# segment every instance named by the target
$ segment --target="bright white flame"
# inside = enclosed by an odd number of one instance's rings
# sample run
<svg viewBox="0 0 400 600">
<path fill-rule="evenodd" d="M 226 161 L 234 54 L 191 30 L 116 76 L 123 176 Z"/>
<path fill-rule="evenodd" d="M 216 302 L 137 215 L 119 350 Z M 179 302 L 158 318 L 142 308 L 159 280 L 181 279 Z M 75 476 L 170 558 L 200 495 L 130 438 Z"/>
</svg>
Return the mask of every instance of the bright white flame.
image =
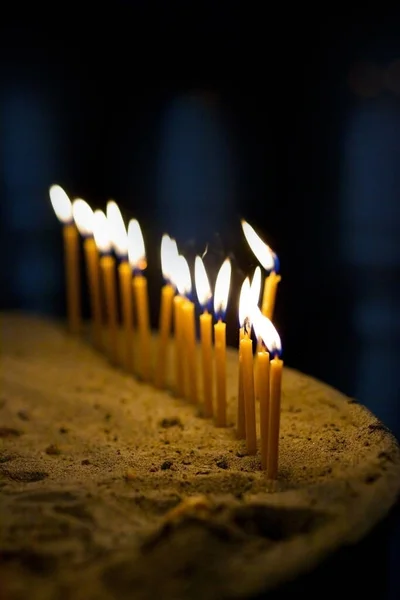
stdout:
<svg viewBox="0 0 400 600">
<path fill-rule="evenodd" d="M 261 310 L 256 305 L 253 308 L 252 316 L 254 329 L 257 337 L 261 339 L 271 354 L 281 354 L 282 348 L 280 337 L 276 329 L 270 320 L 262 314 Z"/>
<path fill-rule="evenodd" d="M 167 234 L 162 235 L 161 248 L 161 265 L 163 276 L 166 281 L 173 282 L 173 278 L 174 268 L 175 262 L 178 255 L 178 251 L 176 241 L 168 236 Z"/>
<path fill-rule="evenodd" d="M 239 303 L 239 321 L 240 327 L 243 327 L 246 319 L 250 319 L 252 302 L 251 299 L 251 292 L 250 281 L 247 276 L 243 283 L 241 289 Z"/>
<path fill-rule="evenodd" d="M 52 185 L 49 190 L 50 199 L 54 210 L 57 217 L 61 222 L 65 224 L 69 223 L 73 220 L 72 205 L 70 200 L 68 196 L 61 186 L 57 185 Z"/>
<path fill-rule="evenodd" d="M 82 199 L 75 199 L 72 204 L 72 208 L 73 216 L 75 223 L 81 235 L 86 236 L 92 235 L 93 231 L 93 218 L 94 214 L 92 209 L 86 201 Z"/>
<path fill-rule="evenodd" d="M 225 313 L 226 311 L 230 288 L 231 272 L 231 261 L 227 258 L 223 263 L 218 273 L 215 286 L 214 297 L 214 310 L 215 314 L 219 316 Z"/>
<path fill-rule="evenodd" d="M 175 260 L 174 269 L 174 281 L 180 295 L 185 295 L 190 294 L 192 289 L 190 271 L 187 261 L 183 255 L 178 255 Z"/>
<path fill-rule="evenodd" d="M 96 244 L 98 248 L 101 253 L 106 253 L 111 251 L 112 246 L 110 233 L 109 228 L 109 223 L 106 216 L 104 212 L 100 210 L 95 210 L 93 217 L 93 233 Z"/>
<path fill-rule="evenodd" d="M 254 273 L 253 278 L 251 282 L 251 292 L 252 300 L 257 306 L 259 301 L 261 289 L 261 270 L 259 266 L 257 266 Z"/>
<path fill-rule="evenodd" d="M 242 220 L 241 222 L 244 235 L 250 247 L 254 254 L 265 270 L 269 271 L 274 268 L 274 257 L 275 255 L 271 248 L 264 242 L 261 239 L 252 227 L 246 221 Z"/>
<path fill-rule="evenodd" d="M 124 221 L 119 208 L 115 201 L 109 200 L 106 209 L 107 218 L 109 225 L 112 244 L 116 254 L 120 257 L 126 257 L 128 252 L 128 238 Z"/>
<path fill-rule="evenodd" d="M 147 267 L 145 248 L 144 241 L 141 229 L 139 224 L 136 219 L 130 219 L 128 226 L 128 251 L 129 261 L 132 267 L 138 269 L 143 270 Z"/>
<path fill-rule="evenodd" d="M 196 291 L 199 302 L 202 307 L 206 307 L 207 304 L 211 298 L 212 294 L 210 285 L 209 281 L 202 258 L 200 256 L 196 256 L 195 261 L 195 281 Z"/>
</svg>

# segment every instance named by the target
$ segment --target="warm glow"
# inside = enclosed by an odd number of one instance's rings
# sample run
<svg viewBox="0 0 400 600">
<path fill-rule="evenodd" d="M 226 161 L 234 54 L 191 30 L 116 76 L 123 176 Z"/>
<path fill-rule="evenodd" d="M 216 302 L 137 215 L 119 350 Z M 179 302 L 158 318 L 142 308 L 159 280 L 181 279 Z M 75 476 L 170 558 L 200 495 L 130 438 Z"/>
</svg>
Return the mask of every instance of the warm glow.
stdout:
<svg viewBox="0 0 400 600">
<path fill-rule="evenodd" d="M 106 216 L 104 212 L 100 210 L 95 210 L 93 216 L 93 233 L 94 237 L 98 250 L 102 253 L 107 253 L 111 251 L 112 246 L 111 242 L 111 238 L 109 228 L 109 223 Z"/>
<path fill-rule="evenodd" d="M 168 236 L 167 234 L 162 235 L 161 248 L 161 266 L 164 279 L 169 282 L 173 282 L 173 274 L 175 262 L 178 255 L 178 251 L 176 241 Z"/>
<path fill-rule="evenodd" d="M 178 255 L 174 262 L 174 281 L 180 295 L 186 295 L 190 294 L 192 289 L 190 271 L 188 264 L 186 260 L 183 255 Z"/>
<path fill-rule="evenodd" d="M 126 257 L 128 253 L 128 238 L 124 221 L 119 208 L 115 201 L 112 200 L 108 201 L 106 210 L 109 226 L 112 244 L 116 254 L 120 257 Z"/>
<path fill-rule="evenodd" d="M 251 292 L 250 281 L 247 276 L 242 285 L 240 294 L 239 305 L 239 321 L 240 327 L 244 326 L 245 321 L 250 319 L 252 302 L 251 297 Z"/>
<path fill-rule="evenodd" d="M 68 196 L 61 186 L 57 185 L 52 185 L 49 190 L 50 199 L 54 210 L 58 219 L 65 224 L 71 223 L 73 219 L 72 206 L 71 202 Z"/>
<path fill-rule="evenodd" d="M 140 226 L 136 219 L 130 219 L 128 226 L 128 251 L 129 261 L 133 269 L 143 270 L 147 267 L 145 248 L 144 241 Z"/>
<path fill-rule="evenodd" d="M 252 227 L 246 221 L 242 220 L 241 222 L 244 235 L 250 247 L 254 254 L 265 270 L 270 271 L 274 269 L 275 265 L 275 255 L 271 248 L 261 240 L 261 239 Z"/>
<path fill-rule="evenodd" d="M 276 329 L 270 320 L 262 314 L 261 310 L 257 306 L 253 306 L 252 317 L 254 328 L 257 338 L 261 339 L 268 350 L 272 355 L 281 355 L 282 349 L 280 337 Z"/>
<path fill-rule="evenodd" d="M 226 311 L 229 293 L 230 289 L 231 271 L 231 264 L 229 259 L 227 258 L 223 263 L 218 273 L 215 286 L 214 297 L 214 311 L 216 315 L 220 318 L 224 315 Z"/>
<path fill-rule="evenodd" d="M 212 296 L 211 289 L 209 281 L 202 258 L 200 256 L 196 256 L 195 263 L 195 281 L 196 291 L 199 302 L 202 307 L 206 307 Z"/>
<path fill-rule="evenodd" d="M 259 266 L 257 266 L 255 270 L 251 284 L 251 294 L 252 300 L 257 306 L 259 301 L 261 289 L 261 270 Z"/>
<path fill-rule="evenodd" d="M 93 234 L 93 220 L 94 214 L 90 206 L 85 200 L 81 199 L 75 199 L 72 204 L 72 208 L 73 216 L 75 223 L 79 231 L 82 236 L 89 236 Z"/>
</svg>

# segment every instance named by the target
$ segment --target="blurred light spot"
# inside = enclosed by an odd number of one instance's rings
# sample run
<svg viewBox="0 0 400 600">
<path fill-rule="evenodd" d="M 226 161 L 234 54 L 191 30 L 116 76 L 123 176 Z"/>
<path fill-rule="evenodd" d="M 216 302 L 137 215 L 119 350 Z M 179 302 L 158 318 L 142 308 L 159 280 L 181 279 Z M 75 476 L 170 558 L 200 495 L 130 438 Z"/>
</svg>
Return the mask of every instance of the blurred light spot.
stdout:
<svg viewBox="0 0 400 600">
<path fill-rule="evenodd" d="M 370 98 L 378 95 L 382 88 L 382 82 L 383 76 L 382 69 L 376 63 L 363 61 L 356 63 L 351 67 L 348 79 L 349 86 L 354 93 L 361 97 Z"/>
<path fill-rule="evenodd" d="M 232 202 L 232 176 L 230 162 L 230 151 L 227 141 L 227 137 L 214 94 L 206 92 L 196 92 L 174 100 L 166 113 L 161 137 L 157 186 L 157 202 L 161 212 L 160 219 L 164 224 L 165 229 L 182 239 L 194 236 L 198 239 L 216 229 L 220 229 L 224 222 L 227 204 Z"/>
<path fill-rule="evenodd" d="M 400 58 L 391 63 L 387 68 L 384 74 L 384 82 L 385 88 L 393 93 L 398 96 L 400 96 Z"/>
</svg>

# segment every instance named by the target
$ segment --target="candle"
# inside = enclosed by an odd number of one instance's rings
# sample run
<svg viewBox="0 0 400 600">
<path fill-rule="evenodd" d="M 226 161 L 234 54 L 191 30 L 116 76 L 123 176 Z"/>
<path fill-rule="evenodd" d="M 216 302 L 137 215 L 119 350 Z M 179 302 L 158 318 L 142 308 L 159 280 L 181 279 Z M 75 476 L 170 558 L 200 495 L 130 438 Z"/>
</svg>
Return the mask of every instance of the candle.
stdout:
<svg viewBox="0 0 400 600">
<path fill-rule="evenodd" d="M 238 395 L 237 418 L 237 437 L 240 439 L 246 439 L 245 418 L 245 409 L 243 387 L 242 364 L 241 346 L 240 342 L 244 337 L 244 328 L 240 326 L 239 333 L 239 351 L 238 374 Z"/>
<path fill-rule="evenodd" d="M 52 185 L 49 190 L 50 198 L 53 208 L 59 220 L 63 225 L 64 253 L 66 276 L 67 313 L 69 330 L 75 334 L 80 332 L 81 326 L 80 284 L 79 255 L 79 246 L 78 231 L 73 219 L 72 206 L 69 198 L 63 188 L 57 185 Z"/>
<path fill-rule="evenodd" d="M 108 219 L 102 210 L 96 210 L 94 213 L 93 226 L 94 239 L 101 256 L 100 261 L 100 266 L 107 319 L 108 331 L 108 343 L 107 350 L 111 363 L 118 364 L 118 330 L 117 307 L 117 297 L 115 275 L 115 258 L 111 255 L 112 247 Z"/>
<path fill-rule="evenodd" d="M 202 364 L 203 394 L 203 409 L 205 417 L 213 417 L 213 375 L 212 352 L 212 317 L 208 310 L 208 306 L 212 296 L 209 282 L 202 258 L 198 255 L 195 260 L 195 281 L 197 297 L 204 312 L 200 316 L 200 331 Z"/>
<path fill-rule="evenodd" d="M 99 349 L 102 347 L 102 313 L 99 262 L 99 253 L 93 235 L 93 212 L 88 203 L 81 199 L 75 199 L 72 205 L 73 214 L 76 225 L 83 238 L 83 244 L 85 257 L 90 304 L 92 325 L 92 337 L 94 345 Z"/>
<path fill-rule="evenodd" d="M 263 335 L 264 341 L 269 351 L 274 357 L 270 364 L 270 398 L 269 421 L 268 438 L 267 461 L 267 475 L 269 479 L 277 479 L 278 474 L 279 448 L 280 416 L 281 412 L 281 388 L 282 382 L 283 362 L 280 358 L 282 350 L 280 338 L 278 333 L 270 321 L 265 318 L 265 320 L 268 324 L 265 335 Z"/>
<path fill-rule="evenodd" d="M 250 317 L 252 309 L 252 298 L 249 278 L 246 278 L 242 285 L 239 303 L 239 322 L 244 331 L 243 336 L 240 342 L 239 357 L 239 367 L 242 371 L 243 392 L 245 411 L 245 420 L 246 448 L 248 454 L 255 454 L 257 450 L 255 405 L 254 386 L 253 355 L 252 341 L 250 337 L 251 329 Z"/>
<path fill-rule="evenodd" d="M 250 287 L 251 298 L 251 302 L 256 306 L 258 305 L 261 289 L 261 270 L 259 266 L 257 266 L 254 272 Z M 258 365 L 257 354 L 254 362 L 255 380 L 254 378 L 255 392 L 255 398 L 257 401 L 258 397 L 257 385 L 258 381 L 257 374 Z M 257 348 L 257 352 L 261 350 L 258 341 Z"/>
<path fill-rule="evenodd" d="M 161 291 L 161 305 L 159 323 L 159 331 L 158 350 L 155 377 L 155 384 L 157 388 L 165 388 L 165 379 L 169 344 L 172 320 L 172 311 L 175 288 L 171 282 L 173 267 L 173 262 L 176 258 L 177 253 L 176 242 L 167 235 L 163 235 L 161 245 L 161 263 L 162 271 L 165 283 Z"/>
<path fill-rule="evenodd" d="M 136 308 L 136 313 L 140 342 L 140 348 L 139 352 L 140 366 L 138 374 L 145 381 L 149 381 L 151 377 L 150 352 L 151 348 L 151 334 L 149 314 L 149 305 L 147 285 L 147 281 L 142 272 L 147 267 L 145 248 L 143 237 L 140 226 L 137 220 L 131 219 L 128 226 L 128 249 L 129 261 L 133 270 L 134 274 L 132 282 Z"/>
<path fill-rule="evenodd" d="M 128 241 L 126 228 L 118 205 L 111 199 L 107 204 L 107 218 L 109 225 L 112 245 L 115 253 L 119 260 L 118 273 L 121 308 L 121 314 L 124 346 L 124 350 L 122 354 L 122 360 L 123 364 L 128 371 L 133 371 L 133 302 L 132 279 L 132 270 L 128 260 Z"/>
<path fill-rule="evenodd" d="M 187 380 L 188 390 L 185 389 L 185 394 L 193 403 L 197 403 L 197 365 L 195 311 L 194 303 L 190 299 L 192 289 L 190 272 L 188 264 L 185 258 L 181 254 L 176 258 L 175 269 L 175 275 L 178 292 L 186 298 L 181 305 L 181 314 L 184 346 L 181 351 L 184 362 L 184 369 L 187 368 L 187 372 L 185 375 L 185 384 Z"/>
<path fill-rule="evenodd" d="M 265 279 L 262 308 L 262 313 L 270 319 L 273 318 L 274 309 L 277 290 L 277 286 L 281 278 L 277 273 L 279 270 L 279 260 L 277 256 L 269 246 L 265 244 L 252 227 L 246 221 L 242 220 L 242 228 L 247 241 L 254 254 L 265 270 L 270 272 L 270 276 Z"/>
<path fill-rule="evenodd" d="M 262 307 L 262 314 L 271 320 L 273 319 L 276 297 L 278 283 L 281 281 L 281 276 L 277 274 L 276 270 L 278 267 L 278 262 L 276 259 L 276 266 L 274 269 L 266 279 L 264 289 Z"/>
<path fill-rule="evenodd" d="M 258 354 L 256 376 L 256 387 L 260 404 L 260 426 L 261 448 L 261 463 L 263 471 L 267 469 L 269 434 L 270 412 L 270 357 L 268 352 L 266 351 L 265 340 L 270 340 L 272 327 L 272 336 L 274 328 L 272 324 L 261 312 L 259 308 L 255 305 L 252 317 L 253 319 L 253 326 L 257 336 L 260 341 L 261 348 Z"/>
<path fill-rule="evenodd" d="M 185 298 L 179 294 L 174 297 L 173 307 L 174 309 L 174 337 L 175 359 L 175 392 L 177 396 L 184 397 L 185 393 L 185 380 L 184 357 L 185 359 L 184 350 L 184 336 L 182 316 L 182 307 L 185 302 Z"/>
<path fill-rule="evenodd" d="M 215 349 L 216 381 L 217 400 L 216 407 L 216 425 L 222 427 L 226 427 L 226 324 L 223 320 L 226 310 L 228 299 L 230 286 L 231 272 L 231 264 L 229 259 L 225 259 L 221 267 L 217 276 L 214 295 L 214 311 L 215 315 L 218 320 L 214 327 Z"/>
</svg>

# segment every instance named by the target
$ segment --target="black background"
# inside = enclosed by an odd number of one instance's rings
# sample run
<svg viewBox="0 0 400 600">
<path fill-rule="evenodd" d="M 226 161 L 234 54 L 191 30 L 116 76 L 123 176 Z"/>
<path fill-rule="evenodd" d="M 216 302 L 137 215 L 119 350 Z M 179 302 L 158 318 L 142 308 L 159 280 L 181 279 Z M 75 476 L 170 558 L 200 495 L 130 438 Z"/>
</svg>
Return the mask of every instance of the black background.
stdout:
<svg viewBox="0 0 400 600">
<path fill-rule="evenodd" d="M 235 265 L 228 319 L 229 338 L 232 344 L 236 338 L 237 299 L 243 275 L 251 274 L 256 264 L 242 237 L 239 218 L 245 217 L 279 254 L 282 270 L 275 321 L 283 340 L 285 363 L 322 379 L 365 403 L 400 435 L 398 370 L 400 327 L 399 302 L 400 226 L 400 21 L 398 11 L 364 7 L 341 12 L 324 5 L 321 9 L 252 3 L 198 3 L 116 2 L 100 7 L 61 3 L 54 7 L 37 6 L 31 15 L 20 6 L 16 15 L 5 13 L 1 28 L 1 264 L 1 309 L 22 308 L 61 316 L 65 310 L 60 227 L 49 203 L 48 186 L 59 182 L 72 197 L 83 197 L 94 207 L 104 208 L 107 200 L 114 197 L 126 218 L 138 217 L 144 231 L 149 261 L 148 273 L 153 322 L 156 326 L 160 284 L 159 240 L 166 229 L 190 259 L 209 243 L 208 266 L 212 279 L 225 254 L 230 254 Z"/>
</svg>

